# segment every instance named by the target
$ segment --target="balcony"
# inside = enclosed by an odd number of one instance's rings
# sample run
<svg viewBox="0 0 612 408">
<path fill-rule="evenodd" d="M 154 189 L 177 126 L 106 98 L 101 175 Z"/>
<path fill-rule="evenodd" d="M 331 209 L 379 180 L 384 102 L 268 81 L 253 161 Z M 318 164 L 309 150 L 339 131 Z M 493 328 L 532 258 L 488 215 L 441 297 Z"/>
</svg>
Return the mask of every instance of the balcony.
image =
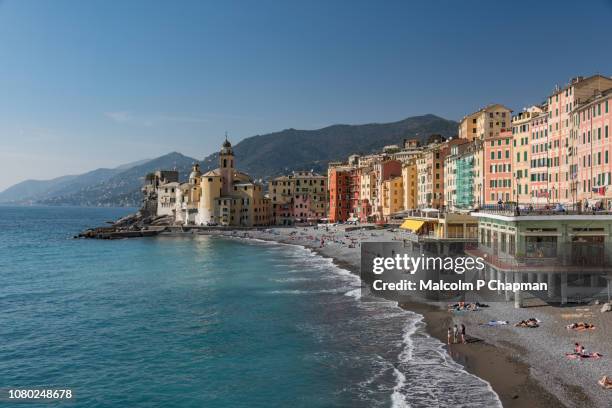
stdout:
<svg viewBox="0 0 612 408">
<path fill-rule="evenodd" d="M 555 217 L 558 216 L 570 216 L 574 215 L 589 216 L 612 216 L 612 211 L 602 210 L 590 208 L 586 209 L 577 204 L 567 205 L 558 203 L 550 204 L 522 205 L 514 203 L 503 203 L 505 204 L 482 205 L 471 214 L 478 217 L 478 213 L 497 215 L 511 217 L 549 216 Z"/>
</svg>

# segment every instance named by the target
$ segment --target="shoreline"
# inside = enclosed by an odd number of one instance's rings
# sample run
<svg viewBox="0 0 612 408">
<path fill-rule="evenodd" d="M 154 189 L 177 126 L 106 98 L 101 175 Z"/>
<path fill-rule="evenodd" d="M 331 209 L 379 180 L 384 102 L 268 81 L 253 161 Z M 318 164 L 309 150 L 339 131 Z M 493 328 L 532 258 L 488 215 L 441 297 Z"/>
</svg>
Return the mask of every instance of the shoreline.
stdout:
<svg viewBox="0 0 612 408">
<path fill-rule="evenodd" d="M 448 354 L 468 372 L 486 381 L 498 396 L 503 407 L 520 408 L 527 406 L 531 408 L 544 408 L 566 406 L 575 406 L 565 404 L 539 381 L 532 373 L 533 367 L 520 360 L 516 349 L 492 344 L 480 338 L 466 345 L 456 344 L 447 349 Z M 194 234 L 266 241 L 281 244 L 294 245 L 309 249 L 318 255 L 331 260 L 336 266 L 345 269 L 358 276 L 360 275 L 360 267 L 359 258 L 346 258 L 333 253 L 328 246 L 321 248 L 303 241 L 291 239 L 283 235 L 271 237 L 263 234 L 259 231 L 220 231 L 202 231 Z M 417 301 L 397 305 L 402 308 L 423 315 L 426 333 L 446 344 L 446 328 L 453 325 L 453 316 L 439 306 Z M 588 398 L 579 390 L 570 390 L 568 386 L 561 385 L 568 393 L 573 392 L 579 396 L 575 401 L 581 405 L 588 402 Z M 299 231 L 294 227 L 292 231 Z"/>
</svg>

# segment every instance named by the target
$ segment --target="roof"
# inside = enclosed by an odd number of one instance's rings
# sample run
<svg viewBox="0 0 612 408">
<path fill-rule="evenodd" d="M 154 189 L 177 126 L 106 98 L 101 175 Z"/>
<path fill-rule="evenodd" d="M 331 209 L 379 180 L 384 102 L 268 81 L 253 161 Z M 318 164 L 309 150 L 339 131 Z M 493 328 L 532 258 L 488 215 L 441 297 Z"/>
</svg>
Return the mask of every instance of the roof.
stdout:
<svg viewBox="0 0 612 408">
<path fill-rule="evenodd" d="M 208 171 L 202 175 L 205 177 L 220 176 L 221 176 L 219 168 Z"/>
</svg>

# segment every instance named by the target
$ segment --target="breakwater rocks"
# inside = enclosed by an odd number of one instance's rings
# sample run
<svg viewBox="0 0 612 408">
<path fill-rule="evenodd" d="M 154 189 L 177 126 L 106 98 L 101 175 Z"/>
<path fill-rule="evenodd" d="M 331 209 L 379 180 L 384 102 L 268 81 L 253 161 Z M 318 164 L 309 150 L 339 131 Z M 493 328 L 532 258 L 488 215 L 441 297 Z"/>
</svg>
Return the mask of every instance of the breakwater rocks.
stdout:
<svg viewBox="0 0 612 408">
<path fill-rule="evenodd" d="M 105 239 L 118 239 L 154 236 L 166 230 L 171 224 L 171 218 L 166 216 L 154 217 L 143 217 L 139 211 L 138 213 L 129 215 L 118 220 L 110 223 L 112 225 L 107 226 L 91 228 L 84 230 L 73 238 Z"/>
</svg>

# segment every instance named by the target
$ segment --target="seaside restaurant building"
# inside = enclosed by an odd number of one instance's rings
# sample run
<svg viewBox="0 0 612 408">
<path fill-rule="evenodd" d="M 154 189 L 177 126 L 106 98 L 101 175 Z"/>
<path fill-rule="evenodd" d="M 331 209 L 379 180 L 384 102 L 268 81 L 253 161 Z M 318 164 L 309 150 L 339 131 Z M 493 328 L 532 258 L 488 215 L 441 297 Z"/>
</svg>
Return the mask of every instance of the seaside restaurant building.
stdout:
<svg viewBox="0 0 612 408">
<path fill-rule="evenodd" d="M 487 266 L 486 278 L 499 280 L 509 283 L 516 282 L 547 283 L 547 294 L 538 296 L 547 303 L 580 303 L 609 296 L 609 282 L 612 275 L 612 211 L 586 212 L 572 211 L 554 212 L 549 210 L 521 212 L 508 208 L 498 210 L 482 210 L 470 214 L 478 220 L 478 249 L 467 251 L 469 255 L 483 257 Z M 523 297 L 520 292 L 505 292 L 506 301 L 514 297 L 515 307 L 522 307 Z"/>
<path fill-rule="evenodd" d="M 476 246 L 478 234 L 478 220 L 466 213 L 445 213 L 432 208 L 405 212 L 405 217 L 399 228 L 403 231 L 402 236 L 406 246 L 419 254 L 424 253 L 440 255 L 447 255 L 458 252 L 462 252 L 467 246 Z"/>
</svg>

